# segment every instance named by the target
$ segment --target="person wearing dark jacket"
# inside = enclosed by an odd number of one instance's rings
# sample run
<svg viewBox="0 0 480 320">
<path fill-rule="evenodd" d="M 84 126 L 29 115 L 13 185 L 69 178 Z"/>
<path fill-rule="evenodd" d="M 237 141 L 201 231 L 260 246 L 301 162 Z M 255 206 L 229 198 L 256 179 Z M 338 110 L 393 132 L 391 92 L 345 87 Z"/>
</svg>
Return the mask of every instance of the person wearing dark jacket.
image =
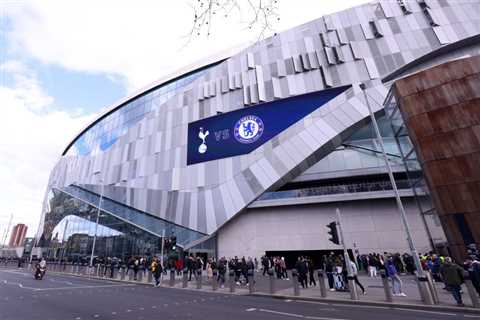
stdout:
<svg viewBox="0 0 480 320">
<path fill-rule="evenodd" d="M 133 262 L 134 279 L 135 281 L 137 280 L 137 276 L 140 266 L 140 261 L 138 257 L 135 257 L 134 261 Z"/>
<path fill-rule="evenodd" d="M 316 286 L 316 281 L 314 275 L 315 268 L 314 263 L 311 257 L 307 261 L 308 270 L 309 276 L 309 285 L 310 285 Z"/>
<path fill-rule="evenodd" d="M 298 274 L 298 280 L 304 289 L 308 287 L 307 279 L 307 275 L 308 271 L 307 264 L 304 258 L 303 257 L 299 257 L 297 262 L 295 265 L 295 269 L 297 270 Z"/>
<path fill-rule="evenodd" d="M 224 287 L 226 270 L 226 262 L 227 264 L 225 257 L 223 257 L 219 260 L 218 265 L 218 276 L 217 281 L 221 288 L 223 288 Z"/>
<path fill-rule="evenodd" d="M 329 287 L 330 291 L 335 291 L 334 286 L 334 274 L 333 276 L 335 264 L 334 263 L 333 254 L 331 254 L 326 260 L 325 267 L 325 271 L 327 276 L 328 282 Z"/>
<path fill-rule="evenodd" d="M 454 298 L 459 306 L 464 306 L 462 299 L 461 292 L 461 286 L 464 282 L 464 278 L 463 274 L 464 270 L 459 266 L 457 264 L 453 263 L 451 257 L 446 257 L 445 262 L 440 269 L 440 273 L 444 283 L 446 286 L 447 290 L 451 292 Z"/>
<path fill-rule="evenodd" d="M 188 273 L 189 276 L 188 281 L 191 281 L 192 275 L 195 271 L 195 265 L 196 263 L 193 257 L 193 256 L 189 255 L 186 261 L 186 266 Z"/>
<path fill-rule="evenodd" d="M 478 295 L 480 295 L 480 261 L 477 260 L 473 257 L 467 257 L 465 261 L 465 269 L 468 271 L 470 279 L 471 279 L 472 283 L 476 290 Z"/>
</svg>

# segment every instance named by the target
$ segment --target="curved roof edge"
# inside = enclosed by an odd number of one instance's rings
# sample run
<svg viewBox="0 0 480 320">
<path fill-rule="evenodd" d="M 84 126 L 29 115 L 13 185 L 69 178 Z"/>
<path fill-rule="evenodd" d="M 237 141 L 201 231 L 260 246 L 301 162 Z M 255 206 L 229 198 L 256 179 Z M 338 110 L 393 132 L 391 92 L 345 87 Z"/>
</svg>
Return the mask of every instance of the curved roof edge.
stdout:
<svg viewBox="0 0 480 320">
<path fill-rule="evenodd" d="M 176 79 L 205 68 L 225 60 L 238 53 L 242 50 L 252 45 L 251 43 L 244 43 L 234 47 L 218 52 L 203 58 L 193 63 L 175 71 L 137 90 L 116 102 L 79 131 L 68 143 L 60 156 L 64 156 L 79 137 L 101 120 L 127 103 L 160 86 L 176 80 Z"/>
<path fill-rule="evenodd" d="M 415 67 L 420 66 L 426 62 L 434 58 L 441 57 L 441 56 L 462 48 L 468 47 L 480 43 L 480 34 L 479 34 L 466 38 L 460 40 L 440 47 L 433 51 L 431 51 L 420 57 L 404 65 L 382 78 L 382 83 L 386 83 L 401 77 L 408 75 L 410 70 Z"/>
</svg>

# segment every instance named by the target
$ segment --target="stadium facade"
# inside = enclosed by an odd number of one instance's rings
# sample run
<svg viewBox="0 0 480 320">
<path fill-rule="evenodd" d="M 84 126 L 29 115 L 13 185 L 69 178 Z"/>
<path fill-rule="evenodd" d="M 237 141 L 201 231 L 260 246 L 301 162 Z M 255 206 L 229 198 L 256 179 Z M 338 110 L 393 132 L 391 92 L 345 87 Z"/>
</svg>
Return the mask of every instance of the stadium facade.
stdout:
<svg viewBox="0 0 480 320">
<path fill-rule="evenodd" d="M 395 80 L 427 68 L 462 57 L 478 55 L 480 50 L 480 2 L 464 0 L 419 0 L 415 1 L 376 1 L 319 18 L 261 41 L 249 47 L 217 57 L 167 77 L 120 101 L 86 127 L 70 142 L 50 175 L 36 244 L 46 257 L 73 259 L 90 255 L 96 234 L 95 256 L 123 257 L 134 254 L 154 254 L 159 252 L 159 238 L 175 236 L 178 246 L 184 250 L 216 256 L 282 254 L 340 249 L 328 240 L 326 225 L 334 219 L 336 207 L 342 211 L 347 246 L 361 253 L 409 250 L 384 163 L 370 121 L 367 102 L 376 114 L 415 241 L 420 253 L 444 245 L 446 239 L 402 119 L 396 112 L 395 98 L 390 89 Z M 360 88 L 360 82 L 366 85 L 365 93 Z"/>
</svg>

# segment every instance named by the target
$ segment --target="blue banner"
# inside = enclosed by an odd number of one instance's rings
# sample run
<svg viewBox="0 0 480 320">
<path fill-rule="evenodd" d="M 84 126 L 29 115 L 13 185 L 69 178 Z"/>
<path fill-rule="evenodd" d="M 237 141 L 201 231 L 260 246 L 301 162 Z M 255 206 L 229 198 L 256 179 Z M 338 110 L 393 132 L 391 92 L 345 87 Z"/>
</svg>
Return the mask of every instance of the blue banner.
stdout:
<svg viewBox="0 0 480 320">
<path fill-rule="evenodd" d="M 347 90 L 350 86 L 339 87 L 265 103 L 218 115 L 193 122 L 188 124 L 188 138 L 187 165 L 250 153 L 257 148 L 332 99 Z"/>
</svg>

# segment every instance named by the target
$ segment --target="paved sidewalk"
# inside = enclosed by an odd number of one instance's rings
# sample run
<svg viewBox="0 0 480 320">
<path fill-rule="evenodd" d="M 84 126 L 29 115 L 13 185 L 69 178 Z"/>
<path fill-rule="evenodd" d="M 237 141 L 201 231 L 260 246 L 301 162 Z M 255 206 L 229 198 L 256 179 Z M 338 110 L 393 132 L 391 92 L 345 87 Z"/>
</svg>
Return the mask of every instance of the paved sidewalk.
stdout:
<svg viewBox="0 0 480 320">
<path fill-rule="evenodd" d="M 439 304 L 435 306 L 425 306 L 421 301 L 417 285 L 413 276 L 402 276 L 403 286 L 403 290 L 407 296 L 405 297 L 393 297 L 393 303 L 387 303 L 385 297 L 382 281 L 380 277 L 376 278 L 371 278 L 364 275 L 359 276 L 360 281 L 366 289 L 367 295 L 361 295 L 361 291 L 359 288 L 359 301 L 351 301 L 349 292 L 328 291 L 328 285 L 325 278 L 327 290 L 327 297 L 322 299 L 316 276 L 317 285 L 306 289 L 300 289 L 300 296 L 294 297 L 293 283 L 292 279 L 287 280 L 281 279 L 275 279 L 275 284 L 276 290 L 275 294 L 271 295 L 269 291 L 269 276 L 264 276 L 260 273 L 255 273 L 255 294 L 272 296 L 286 299 L 293 299 L 347 303 L 378 305 L 397 306 L 420 309 L 421 308 L 444 310 L 449 309 L 456 310 L 458 309 L 451 294 L 447 291 L 443 289 L 443 283 L 435 283 L 439 299 Z M 198 290 L 204 292 L 212 292 L 212 280 L 203 275 L 202 280 L 202 289 L 197 289 L 197 281 L 192 277 L 192 281 L 189 281 L 186 290 Z M 470 298 L 465 287 L 463 287 L 463 298 L 466 306 L 464 309 L 474 313 L 480 313 L 480 309 L 473 309 Z M 241 295 L 245 295 L 249 294 L 249 288 L 244 284 L 240 285 L 236 284 L 234 294 Z M 147 285 L 151 285 L 145 276 L 142 282 L 114 279 L 106 277 L 99 278 L 125 282 L 140 283 Z M 226 294 L 230 292 L 228 274 L 224 288 L 218 287 L 217 292 Z M 174 287 L 181 289 L 183 276 L 176 274 Z M 170 274 L 162 276 L 162 287 L 169 287 Z M 76 275 L 81 276 L 85 277 L 85 275 Z"/>
</svg>

